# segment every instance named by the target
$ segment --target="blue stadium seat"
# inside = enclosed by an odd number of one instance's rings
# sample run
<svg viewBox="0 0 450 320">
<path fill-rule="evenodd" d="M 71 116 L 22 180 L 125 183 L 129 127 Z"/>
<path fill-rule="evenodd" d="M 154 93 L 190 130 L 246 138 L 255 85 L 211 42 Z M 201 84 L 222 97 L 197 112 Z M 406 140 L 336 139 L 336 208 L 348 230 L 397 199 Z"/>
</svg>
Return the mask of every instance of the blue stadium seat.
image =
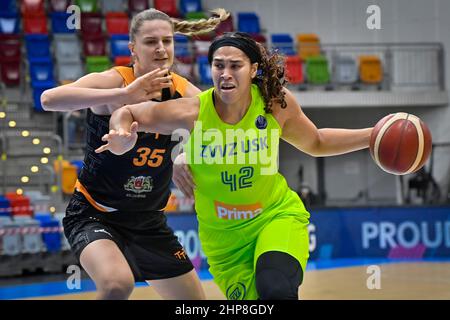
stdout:
<svg viewBox="0 0 450 320">
<path fill-rule="evenodd" d="M 201 0 L 180 0 L 180 11 L 184 16 L 188 13 L 193 12 L 201 12 L 203 11 L 202 7 Z"/>
<path fill-rule="evenodd" d="M 41 221 L 40 225 L 43 231 L 42 236 L 43 241 L 48 253 L 49 252 L 57 252 L 61 251 L 61 235 L 59 230 L 61 225 L 57 219 L 52 218 L 48 221 Z"/>
<path fill-rule="evenodd" d="M 41 57 L 37 58 L 31 58 L 29 61 L 29 72 L 33 87 L 36 82 L 43 82 L 50 81 L 54 80 L 53 71 L 53 64 L 51 58 L 47 57 Z"/>
<path fill-rule="evenodd" d="M 50 43 L 48 35 L 36 34 L 33 35 L 27 35 L 26 34 L 25 39 L 27 54 L 28 59 L 38 57 L 49 57 L 50 55 Z"/>
<path fill-rule="evenodd" d="M 238 18 L 238 31 L 244 32 L 252 34 L 253 33 L 258 34 L 261 32 L 260 28 L 259 17 L 254 13 L 239 13 L 237 14 Z"/>
<path fill-rule="evenodd" d="M 34 218 L 39 222 L 42 229 L 42 238 L 45 246 L 48 252 L 57 252 L 61 250 L 61 236 L 59 230 L 60 226 L 60 222 L 56 219 L 52 217 L 50 213 L 41 212 L 43 213 L 35 214 Z"/>
<path fill-rule="evenodd" d="M 7 198 L 0 195 L 0 217 L 2 216 L 7 217 L 11 216 L 10 206 L 10 202 Z"/>
<path fill-rule="evenodd" d="M 77 168 L 77 174 L 80 174 L 82 167 L 83 169 L 84 161 L 82 160 L 73 160 L 69 162 Z"/>
<path fill-rule="evenodd" d="M 13 13 L 17 13 L 18 11 L 18 9 L 16 5 L 16 0 L 1 0 L 0 3 L 0 13 L 7 12 Z"/>
<path fill-rule="evenodd" d="M 279 51 L 283 54 L 287 56 L 291 56 L 296 55 L 296 51 L 294 49 L 294 42 L 292 37 L 288 34 L 272 34 L 271 37 L 272 47 L 275 48 L 279 49 Z"/>
<path fill-rule="evenodd" d="M 211 85 L 213 84 L 210 67 L 207 56 L 198 56 L 197 59 L 198 69 L 200 77 L 200 82 L 203 84 Z"/>
<path fill-rule="evenodd" d="M 52 217 L 50 213 L 46 212 L 39 212 L 34 214 L 34 219 L 38 220 L 40 223 L 45 222 L 47 222 L 51 221 Z"/>
<path fill-rule="evenodd" d="M 69 29 L 67 26 L 67 21 L 71 14 L 70 13 L 62 12 L 53 12 L 49 15 L 51 16 L 51 21 L 52 29 L 53 33 L 75 33 L 76 29 Z"/>
<path fill-rule="evenodd" d="M 19 17 L 18 13 L 10 12 L 0 12 L 0 33 L 10 34 L 14 33 L 19 33 Z"/>
<path fill-rule="evenodd" d="M 175 57 L 187 57 L 192 55 L 189 51 L 189 40 L 187 36 L 179 34 L 175 34 L 174 36 L 175 46 Z"/>
<path fill-rule="evenodd" d="M 128 47 L 129 40 L 129 36 L 127 35 L 111 35 L 110 40 L 111 55 L 113 59 L 114 58 L 118 56 L 128 56 L 130 55 L 130 51 Z"/>
<path fill-rule="evenodd" d="M 37 111 L 44 111 L 41 104 L 40 99 L 41 96 L 44 91 L 51 88 L 54 88 L 56 85 L 55 81 L 41 81 L 33 84 L 33 95 L 34 109 Z"/>
</svg>

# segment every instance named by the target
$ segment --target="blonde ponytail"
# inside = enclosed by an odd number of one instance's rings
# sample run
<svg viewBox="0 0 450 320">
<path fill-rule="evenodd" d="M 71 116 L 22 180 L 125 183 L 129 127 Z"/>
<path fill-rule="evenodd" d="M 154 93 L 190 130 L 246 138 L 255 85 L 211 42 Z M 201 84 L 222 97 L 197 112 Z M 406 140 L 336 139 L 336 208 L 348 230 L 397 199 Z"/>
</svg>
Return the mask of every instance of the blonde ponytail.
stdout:
<svg viewBox="0 0 450 320">
<path fill-rule="evenodd" d="M 226 10 L 222 8 L 217 8 L 219 9 L 212 10 L 213 16 L 208 19 L 202 19 L 190 21 L 182 20 L 171 19 L 174 27 L 174 31 L 181 34 L 188 35 L 193 35 L 211 32 L 223 21 L 224 21 L 231 15 Z"/>
</svg>

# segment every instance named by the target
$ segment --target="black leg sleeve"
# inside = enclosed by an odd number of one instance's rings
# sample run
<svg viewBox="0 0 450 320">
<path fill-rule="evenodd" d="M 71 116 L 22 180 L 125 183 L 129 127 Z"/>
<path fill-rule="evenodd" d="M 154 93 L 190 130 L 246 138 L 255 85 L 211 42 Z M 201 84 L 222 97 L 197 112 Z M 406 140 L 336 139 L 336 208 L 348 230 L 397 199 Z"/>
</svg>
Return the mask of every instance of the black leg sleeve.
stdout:
<svg viewBox="0 0 450 320">
<path fill-rule="evenodd" d="M 303 279 L 303 271 L 299 262 L 292 256 L 286 253 L 275 251 L 264 252 L 258 259 L 256 266 L 256 286 L 259 297 L 262 300 L 298 300 L 298 289 Z"/>
</svg>

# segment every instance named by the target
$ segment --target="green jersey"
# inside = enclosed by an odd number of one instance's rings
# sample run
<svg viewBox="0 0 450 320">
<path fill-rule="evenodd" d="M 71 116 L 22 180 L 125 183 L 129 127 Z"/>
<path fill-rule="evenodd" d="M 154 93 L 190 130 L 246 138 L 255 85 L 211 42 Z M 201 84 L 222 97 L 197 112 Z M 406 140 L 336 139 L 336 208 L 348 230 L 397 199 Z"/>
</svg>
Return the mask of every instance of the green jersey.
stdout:
<svg viewBox="0 0 450 320">
<path fill-rule="evenodd" d="M 221 230 L 239 228 L 248 224 L 254 219 L 263 219 L 290 197 L 294 197 L 299 203 L 299 210 L 305 211 L 296 193 L 290 190 L 285 179 L 278 171 L 278 153 L 281 128 L 272 114 L 265 112 L 263 99 L 256 85 L 252 85 L 251 90 L 252 102 L 245 115 L 237 124 L 231 125 L 222 121 L 216 111 L 213 101 L 213 88 L 200 94 L 200 107 L 198 119 L 187 143 L 186 152 L 196 185 L 195 196 L 195 208 L 198 215 L 199 223 L 202 227 Z"/>
<path fill-rule="evenodd" d="M 297 194 L 289 188 L 285 179 L 278 171 L 278 153 L 281 128 L 272 114 L 264 112 L 265 105 L 259 89 L 255 84 L 251 86 L 251 104 L 242 119 L 236 124 L 227 124 L 221 120 L 214 106 L 213 88 L 199 94 L 200 106 L 198 119 L 185 146 L 186 155 L 197 187 L 194 191 L 196 212 L 199 224 L 199 234 L 203 250 L 207 257 L 211 272 L 227 298 L 257 298 L 254 284 L 254 262 L 261 253 L 267 250 L 275 250 L 289 253 L 298 259 L 304 269 L 308 255 L 308 235 L 306 227 L 308 223 L 309 215 Z M 237 290 L 243 294 L 237 294 L 234 288 L 236 283 L 244 286 L 246 290 Z"/>
</svg>

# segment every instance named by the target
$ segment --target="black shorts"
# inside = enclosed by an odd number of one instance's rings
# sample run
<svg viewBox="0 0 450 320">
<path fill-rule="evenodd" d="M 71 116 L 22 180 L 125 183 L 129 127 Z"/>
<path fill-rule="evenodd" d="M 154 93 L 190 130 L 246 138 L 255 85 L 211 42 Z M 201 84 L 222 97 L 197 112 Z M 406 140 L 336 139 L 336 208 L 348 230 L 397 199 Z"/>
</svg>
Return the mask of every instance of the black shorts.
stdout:
<svg viewBox="0 0 450 320">
<path fill-rule="evenodd" d="M 90 243 L 99 239 L 108 239 L 115 242 L 124 255 L 132 270 L 136 281 L 163 279 L 174 277 L 187 273 L 193 269 L 193 265 L 172 230 L 167 224 L 166 215 L 162 211 L 143 212 L 101 212 L 92 207 L 82 194 L 75 191 L 66 210 L 66 215 L 63 220 L 64 232 L 79 262 L 82 250 Z"/>
</svg>

